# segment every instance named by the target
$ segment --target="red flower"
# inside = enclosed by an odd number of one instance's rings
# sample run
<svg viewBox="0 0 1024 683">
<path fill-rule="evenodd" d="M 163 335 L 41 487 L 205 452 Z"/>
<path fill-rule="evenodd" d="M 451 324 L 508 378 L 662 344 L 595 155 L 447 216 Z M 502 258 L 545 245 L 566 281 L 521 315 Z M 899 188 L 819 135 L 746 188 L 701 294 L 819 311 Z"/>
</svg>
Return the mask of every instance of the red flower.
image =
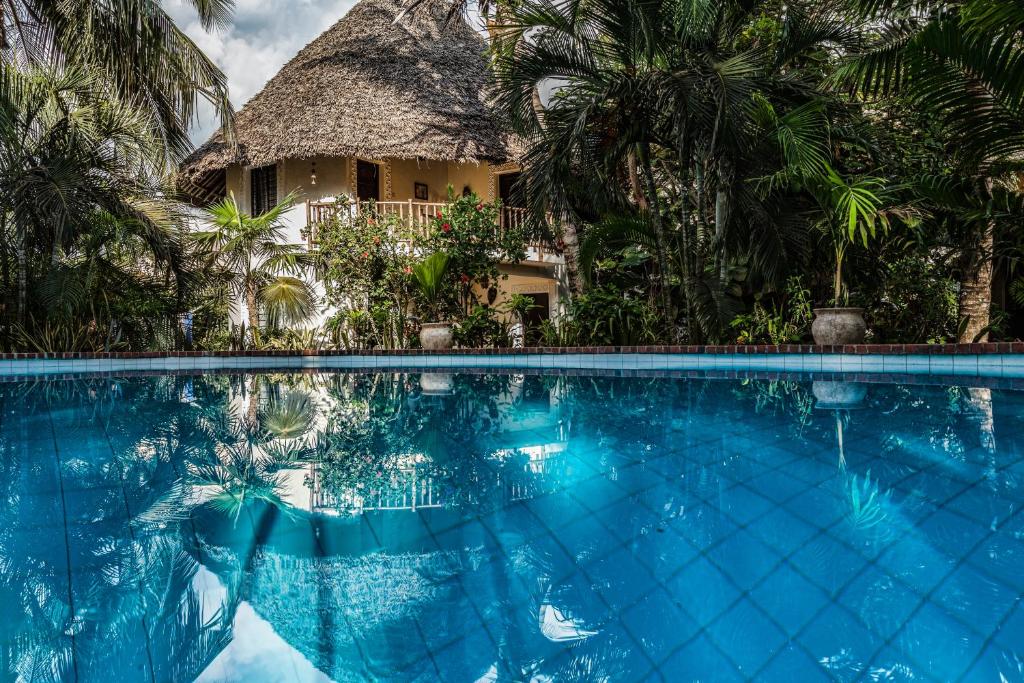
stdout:
<svg viewBox="0 0 1024 683">
<path fill-rule="evenodd" d="M 367 224 L 370 225 L 375 225 L 376 221 L 372 218 L 368 218 L 367 220 Z"/>
<path fill-rule="evenodd" d="M 447 233 L 451 231 L 451 227 L 449 223 L 443 223 L 442 228 L 443 232 Z"/>
<path fill-rule="evenodd" d="M 410 266 L 406 266 L 403 271 L 407 274 L 411 274 L 412 273 L 412 269 Z"/>
<path fill-rule="evenodd" d="M 469 282 L 470 280 L 469 276 L 463 273 L 460 277 L 462 283 L 465 284 Z"/>
<path fill-rule="evenodd" d="M 441 219 L 443 216 L 442 217 L 442 213 L 439 209 L 439 211 L 437 211 L 436 216 L 437 219 Z"/>
<path fill-rule="evenodd" d="M 369 253 L 365 251 L 364 251 L 362 255 L 363 258 L 367 258 L 369 255 Z"/>
<path fill-rule="evenodd" d="M 478 205 L 477 203 L 476 210 L 478 211 L 482 211 L 483 205 L 484 204 L 480 203 Z"/>
</svg>

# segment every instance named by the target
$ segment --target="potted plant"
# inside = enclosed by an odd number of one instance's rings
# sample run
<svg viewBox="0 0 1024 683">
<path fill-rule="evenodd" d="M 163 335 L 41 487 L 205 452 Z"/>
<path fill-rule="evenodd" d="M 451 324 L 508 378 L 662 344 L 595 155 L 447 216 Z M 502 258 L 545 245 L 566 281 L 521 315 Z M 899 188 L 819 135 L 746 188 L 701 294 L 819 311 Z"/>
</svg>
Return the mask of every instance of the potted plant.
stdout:
<svg viewBox="0 0 1024 683">
<path fill-rule="evenodd" d="M 828 168 L 826 174 L 810 188 L 824 211 L 825 217 L 821 225 L 831 239 L 835 256 L 832 307 L 814 308 L 815 317 L 811 329 L 815 343 L 822 345 L 844 345 L 864 342 L 867 329 L 862 308 L 848 307 L 848 294 L 843 285 L 842 270 L 847 249 L 860 241 L 866 246 L 877 234 L 879 225 L 884 230 L 888 229 L 887 218 L 880 208 L 881 201 L 877 193 L 884 183 L 881 179 L 871 177 L 850 181 L 843 179 L 835 170 Z"/>
<path fill-rule="evenodd" d="M 453 331 L 450 323 L 440 321 L 443 316 L 445 277 L 448 269 L 449 257 L 445 252 L 435 252 L 413 266 L 413 274 L 421 295 L 428 322 L 421 323 L 420 339 L 422 347 L 429 350 L 446 350 L 453 347 Z"/>
</svg>

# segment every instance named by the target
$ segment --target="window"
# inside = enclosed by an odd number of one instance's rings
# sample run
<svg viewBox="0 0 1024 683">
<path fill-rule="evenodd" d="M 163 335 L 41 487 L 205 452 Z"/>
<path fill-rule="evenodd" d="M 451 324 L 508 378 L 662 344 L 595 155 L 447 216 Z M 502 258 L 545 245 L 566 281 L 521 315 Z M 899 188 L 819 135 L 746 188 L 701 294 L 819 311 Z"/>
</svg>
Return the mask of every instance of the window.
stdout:
<svg viewBox="0 0 1024 683">
<path fill-rule="evenodd" d="M 251 215 L 256 216 L 263 214 L 272 208 L 277 204 L 277 176 L 276 165 L 272 165 L 251 169 Z"/>
<path fill-rule="evenodd" d="M 508 207 L 518 206 L 517 201 L 518 197 L 516 184 L 521 177 L 521 172 L 512 172 L 502 174 L 498 176 L 498 195 L 502 202 L 503 206 Z"/>
</svg>

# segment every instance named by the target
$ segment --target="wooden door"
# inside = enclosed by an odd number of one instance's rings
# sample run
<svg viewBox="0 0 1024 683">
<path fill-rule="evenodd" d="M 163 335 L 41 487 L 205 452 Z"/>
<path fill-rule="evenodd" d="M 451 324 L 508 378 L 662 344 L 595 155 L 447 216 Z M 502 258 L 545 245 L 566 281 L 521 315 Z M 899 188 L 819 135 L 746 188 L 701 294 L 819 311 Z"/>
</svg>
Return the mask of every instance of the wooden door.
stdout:
<svg viewBox="0 0 1024 683">
<path fill-rule="evenodd" d="M 358 201 L 380 200 L 380 176 L 378 164 L 361 160 L 357 160 L 357 186 L 356 191 Z"/>
</svg>

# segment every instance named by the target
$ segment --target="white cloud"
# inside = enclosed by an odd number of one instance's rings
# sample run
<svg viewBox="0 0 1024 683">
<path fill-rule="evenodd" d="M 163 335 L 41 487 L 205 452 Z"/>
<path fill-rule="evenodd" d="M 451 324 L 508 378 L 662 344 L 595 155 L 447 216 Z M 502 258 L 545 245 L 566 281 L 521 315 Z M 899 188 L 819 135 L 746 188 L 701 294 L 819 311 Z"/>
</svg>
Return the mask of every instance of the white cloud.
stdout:
<svg viewBox="0 0 1024 683">
<path fill-rule="evenodd" d="M 239 108 L 261 89 L 266 82 L 292 57 L 303 47 L 338 20 L 354 5 L 356 0 L 237 0 L 234 15 L 230 25 L 218 32 L 210 34 L 203 31 L 193 9 L 186 0 L 164 0 L 164 7 L 178 25 L 224 72 L 228 78 L 230 98 L 235 108 Z M 192 140 L 199 145 L 216 129 L 218 122 L 211 108 L 204 105 L 192 130 Z"/>
</svg>

